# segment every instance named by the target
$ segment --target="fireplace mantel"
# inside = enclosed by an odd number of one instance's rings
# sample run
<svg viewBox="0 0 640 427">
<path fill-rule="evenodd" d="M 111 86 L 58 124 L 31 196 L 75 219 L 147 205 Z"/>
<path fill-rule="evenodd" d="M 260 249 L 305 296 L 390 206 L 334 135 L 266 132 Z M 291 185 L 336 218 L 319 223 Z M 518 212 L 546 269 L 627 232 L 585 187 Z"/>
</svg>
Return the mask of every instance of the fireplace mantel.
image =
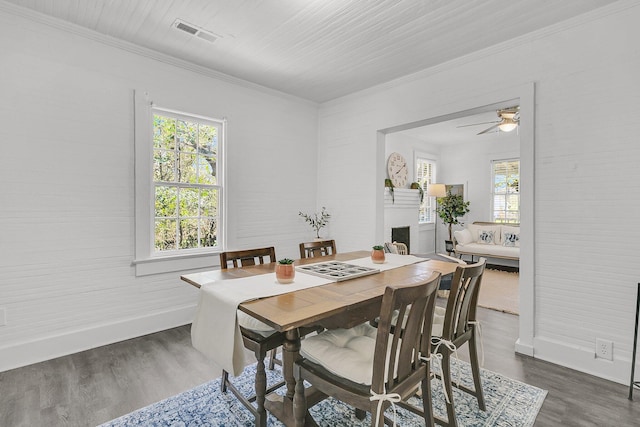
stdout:
<svg viewBox="0 0 640 427">
<path fill-rule="evenodd" d="M 393 199 L 389 189 L 390 188 L 385 188 L 384 197 L 384 203 L 385 209 L 390 208 L 414 208 L 418 209 L 420 204 L 420 197 L 419 190 L 413 189 L 395 188 Z"/>
<path fill-rule="evenodd" d="M 408 226 L 410 229 L 410 240 L 412 243 L 412 252 L 416 252 L 418 247 L 419 237 L 418 219 L 419 214 L 420 198 L 419 190 L 413 189 L 395 188 L 393 200 L 389 188 L 385 188 L 384 199 L 384 238 L 386 242 L 391 242 L 391 229 L 397 227 L 403 227 Z"/>
</svg>

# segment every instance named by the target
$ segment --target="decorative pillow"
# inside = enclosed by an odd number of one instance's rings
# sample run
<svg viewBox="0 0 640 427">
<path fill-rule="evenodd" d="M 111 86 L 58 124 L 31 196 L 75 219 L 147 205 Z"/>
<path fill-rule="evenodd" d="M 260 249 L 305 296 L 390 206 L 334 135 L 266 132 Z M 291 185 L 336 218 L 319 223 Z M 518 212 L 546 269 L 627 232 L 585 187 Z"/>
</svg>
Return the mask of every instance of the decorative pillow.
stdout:
<svg viewBox="0 0 640 427">
<path fill-rule="evenodd" d="M 502 245 L 506 247 L 519 247 L 519 240 L 520 228 L 512 226 L 503 226 L 502 233 Z"/>
<path fill-rule="evenodd" d="M 385 242 L 384 245 L 384 251 L 387 253 L 398 254 L 398 252 L 397 248 L 393 243 L 389 242 Z"/>
<path fill-rule="evenodd" d="M 477 243 L 482 244 L 491 244 L 491 245 L 495 244 L 495 230 L 491 230 L 481 229 L 478 232 L 478 238 Z"/>
<path fill-rule="evenodd" d="M 471 231 L 467 229 L 462 229 L 464 230 L 460 230 L 454 231 L 454 236 L 457 243 L 461 245 L 465 245 L 473 242 L 473 237 Z"/>
<path fill-rule="evenodd" d="M 519 234 L 512 233 L 510 232 L 505 232 L 507 233 L 503 233 L 503 246 L 508 247 L 519 247 Z"/>
</svg>

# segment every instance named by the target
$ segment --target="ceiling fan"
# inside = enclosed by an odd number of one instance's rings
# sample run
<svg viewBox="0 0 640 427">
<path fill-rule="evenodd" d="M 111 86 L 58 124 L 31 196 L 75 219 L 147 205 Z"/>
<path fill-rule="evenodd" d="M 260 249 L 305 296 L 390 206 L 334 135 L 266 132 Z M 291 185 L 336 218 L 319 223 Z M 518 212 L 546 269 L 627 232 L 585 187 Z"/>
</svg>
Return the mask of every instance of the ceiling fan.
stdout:
<svg viewBox="0 0 640 427">
<path fill-rule="evenodd" d="M 489 122 L 484 122 L 465 125 L 457 126 L 459 128 L 464 127 L 475 126 L 485 124 L 492 124 L 494 125 L 476 134 L 479 135 L 491 132 L 509 132 L 517 128 L 519 124 L 519 105 L 498 110 L 496 112 L 500 120 Z"/>
</svg>

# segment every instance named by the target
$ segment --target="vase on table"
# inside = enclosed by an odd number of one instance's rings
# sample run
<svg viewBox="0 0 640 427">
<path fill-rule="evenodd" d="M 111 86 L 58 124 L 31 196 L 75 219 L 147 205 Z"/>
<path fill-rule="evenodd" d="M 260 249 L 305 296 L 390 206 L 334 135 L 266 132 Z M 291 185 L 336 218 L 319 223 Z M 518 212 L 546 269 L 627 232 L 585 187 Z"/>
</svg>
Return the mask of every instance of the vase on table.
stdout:
<svg viewBox="0 0 640 427">
<path fill-rule="evenodd" d="M 295 277 L 295 266 L 293 260 L 285 258 L 277 262 L 275 270 L 276 276 L 277 281 L 281 284 L 288 284 L 293 282 Z"/>
<path fill-rule="evenodd" d="M 371 258 L 372 262 L 377 264 L 381 264 L 385 262 L 385 256 L 384 247 L 380 245 L 375 245 L 377 246 L 373 246 L 373 249 L 371 253 Z"/>
</svg>

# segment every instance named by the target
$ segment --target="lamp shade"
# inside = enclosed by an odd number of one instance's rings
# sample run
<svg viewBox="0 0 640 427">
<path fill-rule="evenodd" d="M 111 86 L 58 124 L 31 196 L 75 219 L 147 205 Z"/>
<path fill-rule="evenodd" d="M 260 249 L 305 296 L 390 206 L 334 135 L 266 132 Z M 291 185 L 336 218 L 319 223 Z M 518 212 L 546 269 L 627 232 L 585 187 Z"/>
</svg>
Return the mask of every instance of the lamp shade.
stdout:
<svg viewBox="0 0 640 427">
<path fill-rule="evenodd" d="M 427 196 L 440 198 L 446 196 L 446 188 L 445 184 L 437 184 L 433 183 L 435 184 L 429 184 L 427 188 Z"/>
</svg>

